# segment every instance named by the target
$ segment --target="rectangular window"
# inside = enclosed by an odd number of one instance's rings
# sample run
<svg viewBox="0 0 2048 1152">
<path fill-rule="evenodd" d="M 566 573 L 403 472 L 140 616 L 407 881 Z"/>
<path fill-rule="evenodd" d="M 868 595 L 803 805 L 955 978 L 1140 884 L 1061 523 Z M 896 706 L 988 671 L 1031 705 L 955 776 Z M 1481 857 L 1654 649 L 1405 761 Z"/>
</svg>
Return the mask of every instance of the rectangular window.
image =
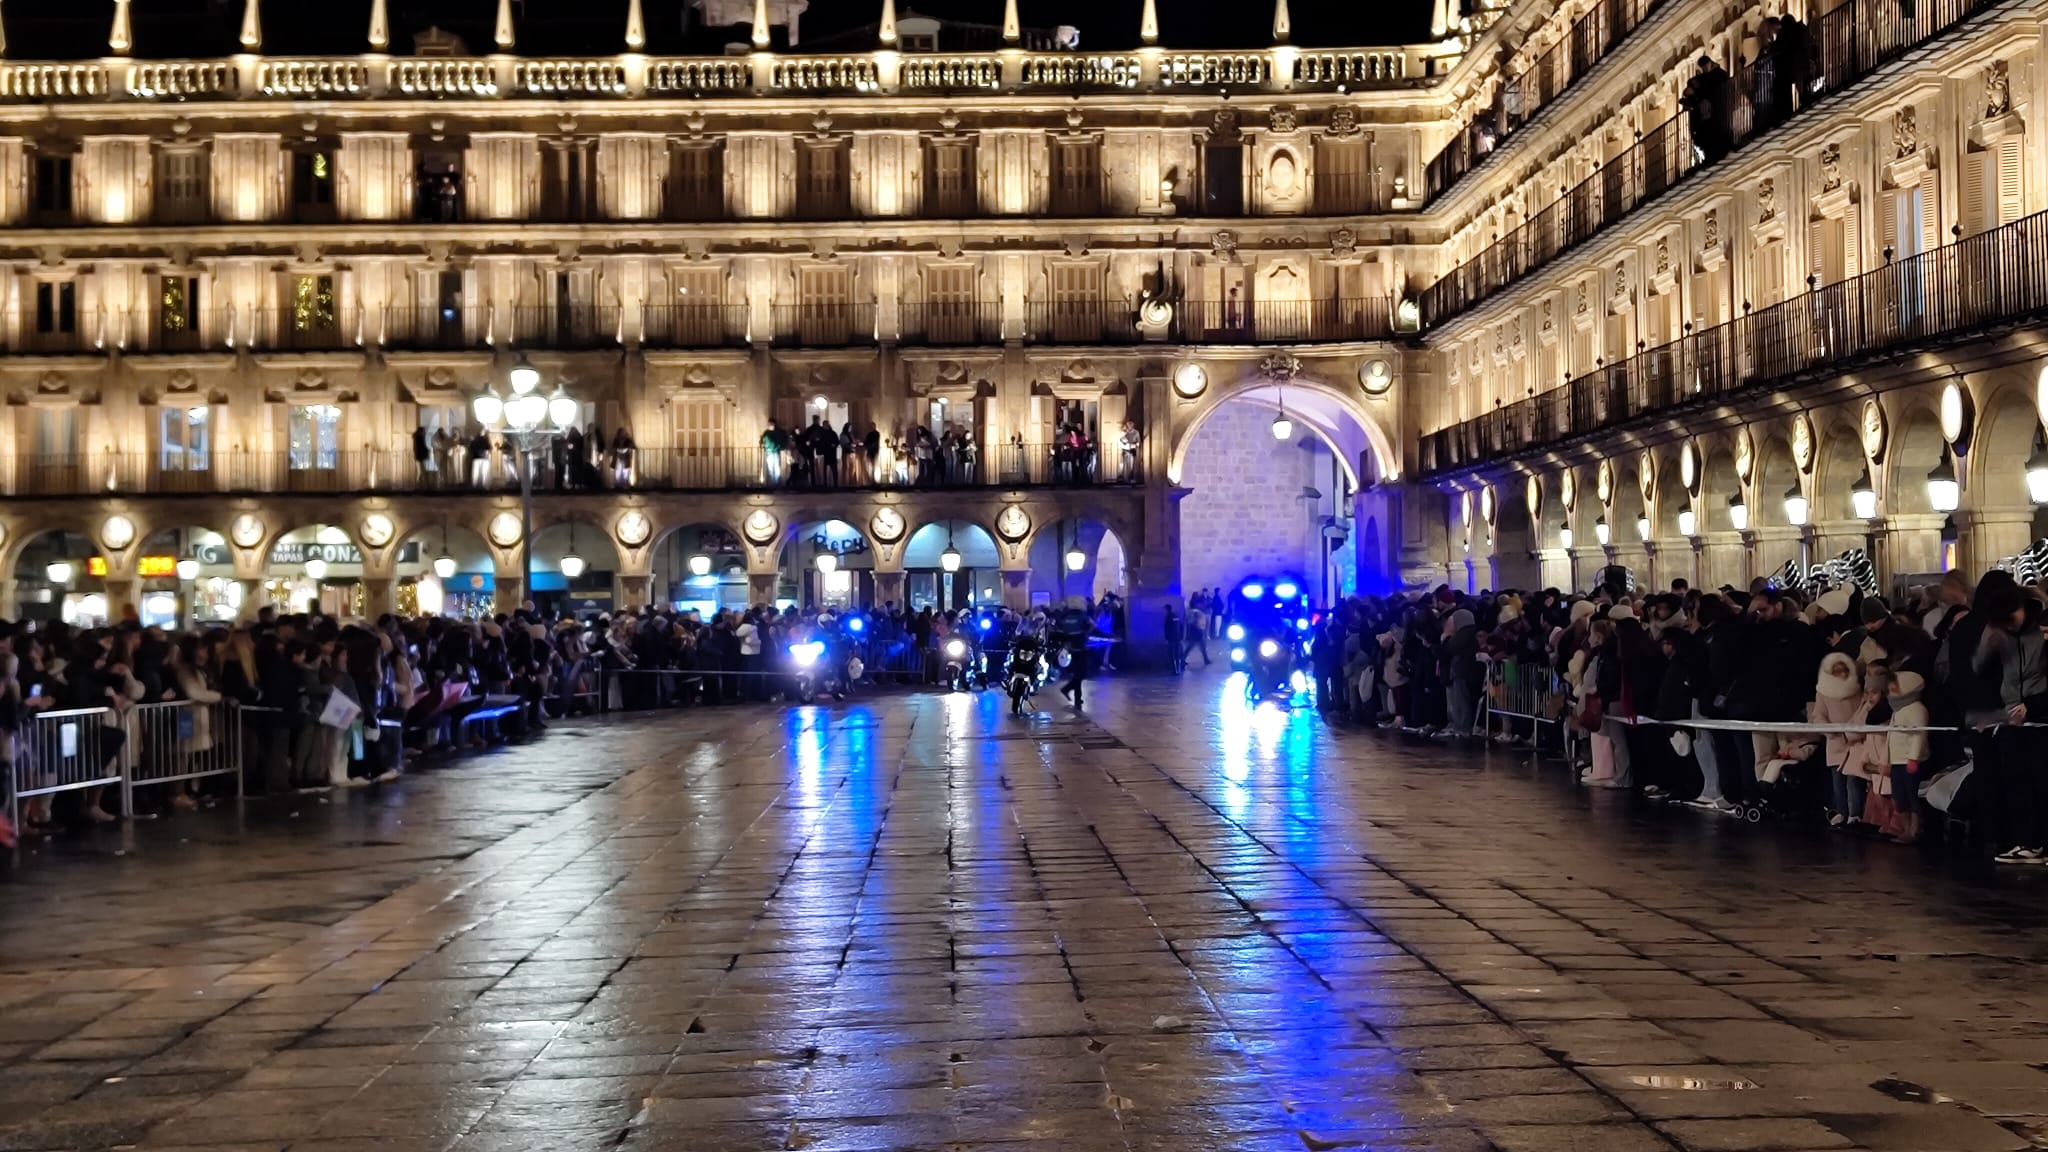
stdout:
<svg viewBox="0 0 2048 1152">
<path fill-rule="evenodd" d="M 332 470 L 338 467 L 340 409 L 333 405 L 294 405 L 289 414 L 288 441 L 289 468 L 296 471 Z"/>
<path fill-rule="evenodd" d="M 160 334 L 197 333 L 199 329 L 200 283 L 196 276 L 163 275 L 159 279 L 158 304 L 158 329 Z"/>
<path fill-rule="evenodd" d="M 67 155 L 37 155 L 34 164 L 36 213 L 46 220 L 69 220 L 72 210 L 72 158 Z"/>
<path fill-rule="evenodd" d="M 323 150 L 296 152 L 292 154 L 291 182 L 292 202 L 298 209 L 331 209 L 334 201 L 334 172 L 333 153 Z"/>
<path fill-rule="evenodd" d="M 689 347 L 715 347 L 725 341 L 725 311 L 722 300 L 724 273 L 719 267 L 677 269 L 671 273 L 673 292 L 667 307 L 650 311 L 651 336 L 665 335 L 678 346 Z"/>
<path fill-rule="evenodd" d="M 165 149 L 157 155 L 156 170 L 155 208 L 159 221 L 165 223 L 201 223 L 208 218 L 207 154 L 202 150 L 191 148 Z"/>
<path fill-rule="evenodd" d="M 705 221 L 722 219 L 724 215 L 724 199 L 722 181 L 722 146 L 716 143 L 702 144 L 693 142 L 677 146 L 672 154 L 667 200 L 668 215 L 671 219 L 683 221 Z"/>
<path fill-rule="evenodd" d="M 36 285 L 36 332 L 40 335 L 72 334 L 76 332 L 75 286 L 69 282 L 41 282 Z"/>
<path fill-rule="evenodd" d="M 926 335 L 931 340 L 944 343 L 967 343 L 977 339 L 979 311 L 975 297 L 977 270 L 974 266 L 931 266 L 926 271 Z"/>
<path fill-rule="evenodd" d="M 58 408 L 38 408 L 34 410 L 33 431 L 33 451 L 36 457 L 45 460 L 70 459 L 78 453 L 78 412 L 74 407 Z"/>
<path fill-rule="evenodd" d="M 819 143 L 799 142 L 797 149 L 797 210 L 800 217 L 808 219 L 842 219 L 850 214 L 847 177 L 846 145 L 838 140 Z"/>
<path fill-rule="evenodd" d="M 302 275 L 294 278 L 291 320 L 292 331 L 299 333 L 331 332 L 337 325 L 333 276 L 323 275 Z"/>
<path fill-rule="evenodd" d="M 1318 140 L 1315 147 L 1314 187 L 1317 212 L 1323 214 L 1357 214 L 1367 210 L 1366 168 L 1365 162 L 1366 148 L 1362 134 L 1346 138 Z"/>
<path fill-rule="evenodd" d="M 1100 145 L 1098 140 L 1090 139 L 1054 140 L 1051 153 L 1051 190 L 1052 212 L 1057 215 L 1082 216 L 1099 214 L 1101 205 Z"/>
<path fill-rule="evenodd" d="M 181 472 L 204 471 L 210 467 L 209 435 L 209 408 L 203 405 L 191 407 L 168 405 L 159 408 L 160 453 L 159 468 L 165 472 Z"/>
<path fill-rule="evenodd" d="M 1097 340 L 1101 335 L 1103 312 L 1101 266 L 1092 263 L 1051 265 L 1049 276 L 1052 338 L 1061 342 Z"/>
<path fill-rule="evenodd" d="M 1205 209 L 1209 216 L 1234 217 L 1243 215 L 1244 190 L 1243 185 L 1243 147 L 1235 137 L 1226 141 L 1210 142 L 1203 149 Z"/>
<path fill-rule="evenodd" d="M 972 140 L 946 140 L 927 141 L 925 215 L 933 217 L 964 217 L 974 215 L 976 210 L 975 155 Z"/>
<path fill-rule="evenodd" d="M 806 342 L 823 344 L 843 343 L 851 332 L 851 270 L 844 267 L 816 267 L 799 269 L 798 336 Z"/>
</svg>

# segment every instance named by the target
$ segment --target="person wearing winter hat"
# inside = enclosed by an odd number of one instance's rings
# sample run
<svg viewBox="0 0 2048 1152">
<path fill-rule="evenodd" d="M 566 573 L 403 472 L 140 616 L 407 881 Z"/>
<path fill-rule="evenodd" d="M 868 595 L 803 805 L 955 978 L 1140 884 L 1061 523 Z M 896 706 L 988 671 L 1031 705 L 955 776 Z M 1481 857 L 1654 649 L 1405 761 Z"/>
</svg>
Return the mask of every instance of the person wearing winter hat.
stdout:
<svg viewBox="0 0 2048 1152">
<path fill-rule="evenodd" d="M 1865 736 L 1843 733 L 1829 733 L 1825 740 L 1825 759 L 1829 772 L 1833 801 L 1830 827 L 1852 831 L 1861 823 L 1872 770 Z M 1856 660 L 1840 652 L 1830 652 L 1822 659 L 1815 689 L 1815 698 L 1808 707 L 1807 722 L 1819 725 L 1859 725 L 1865 723 L 1875 699 L 1867 698 Z"/>
<path fill-rule="evenodd" d="M 1586 599 L 1581 599 L 1573 602 L 1569 611 L 1569 623 L 1575 625 L 1591 619 L 1596 614 L 1597 608 L 1593 601 Z"/>
<path fill-rule="evenodd" d="M 1888 756 L 1893 802 L 1900 816 L 1902 831 L 1893 840 L 1908 845 L 1918 840 L 1919 833 L 1919 809 L 1918 778 L 1921 766 L 1929 757 L 1929 740 L 1924 728 L 1929 722 L 1929 713 L 1922 699 L 1924 680 L 1918 673 L 1901 670 L 1893 679 L 1886 699 L 1892 709 L 1889 723 L 1893 730 L 1885 735 L 1885 750 Z M 2002 855 L 1999 862 L 2040 862 L 2042 858 L 2037 848 L 2030 859 L 2008 859 Z"/>
</svg>

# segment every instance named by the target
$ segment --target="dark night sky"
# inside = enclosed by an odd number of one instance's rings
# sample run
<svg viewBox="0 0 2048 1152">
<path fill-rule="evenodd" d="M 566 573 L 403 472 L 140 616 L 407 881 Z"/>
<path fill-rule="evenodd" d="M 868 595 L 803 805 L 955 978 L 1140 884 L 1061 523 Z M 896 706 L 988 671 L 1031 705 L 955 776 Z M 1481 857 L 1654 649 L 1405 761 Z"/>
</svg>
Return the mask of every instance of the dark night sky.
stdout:
<svg viewBox="0 0 2048 1152">
<path fill-rule="evenodd" d="M 1295 43 L 1306 46 L 1405 44 L 1427 36 L 1428 0 L 1290 0 Z M 103 56 L 113 0 L 8 0 L 0 11 L 7 33 L 7 56 L 14 59 Z M 132 0 L 137 57 L 224 55 L 235 50 L 241 0 Z M 514 0 L 521 52 L 610 54 L 619 50 L 628 0 Z M 271 0 L 262 7 L 266 51 L 278 54 L 346 54 L 363 50 L 370 0 Z M 1271 0 L 1158 0 L 1164 45 L 1195 48 L 1256 47 L 1270 43 Z M 1135 46 L 1142 0 L 1019 0 L 1021 20 L 1030 28 L 1074 25 L 1082 31 L 1082 49 L 1105 50 Z M 463 36 L 473 52 L 489 51 L 495 0 L 387 0 L 395 51 L 407 51 L 412 33 L 433 23 Z M 684 35 L 681 0 L 643 0 L 651 53 L 713 51 L 730 36 L 697 26 Z M 882 0 L 813 0 L 800 25 L 807 41 L 874 24 Z M 993 25 L 1001 23 L 1002 0 L 898 0 L 898 11 Z"/>
</svg>

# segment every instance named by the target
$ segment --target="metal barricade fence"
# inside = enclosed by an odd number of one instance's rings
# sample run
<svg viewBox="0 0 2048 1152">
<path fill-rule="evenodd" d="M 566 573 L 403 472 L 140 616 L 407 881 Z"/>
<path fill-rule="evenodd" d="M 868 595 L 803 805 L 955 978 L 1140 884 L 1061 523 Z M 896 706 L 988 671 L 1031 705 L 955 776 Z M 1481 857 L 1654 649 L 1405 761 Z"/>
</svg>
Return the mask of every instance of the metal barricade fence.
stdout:
<svg viewBox="0 0 2048 1152">
<path fill-rule="evenodd" d="M 234 776 L 237 796 L 242 795 L 242 726 L 230 702 L 177 701 L 135 705 L 123 719 L 126 735 L 121 782 L 123 816 L 133 817 L 135 788 L 221 775 Z"/>
<path fill-rule="evenodd" d="M 19 824 L 19 802 L 25 798 L 116 784 L 122 779 L 118 744 L 107 736 L 105 707 L 42 712 L 28 718 L 21 728 L 12 767 L 9 817 Z"/>
<path fill-rule="evenodd" d="M 1481 705 L 1483 732 L 1490 737 L 1495 734 L 1494 717 L 1502 717 L 1508 721 L 1501 733 L 1515 736 L 1515 721 L 1527 721 L 1532 740 L 1540 740 L 1542 727 L 1548 725 L 1557 727 L 1561 745 L 1565 736 L 1568 699 L 1563 680 L 1545 663 L 1516 660 L 1502 660 L 1491 663 Z"/>
</svg>

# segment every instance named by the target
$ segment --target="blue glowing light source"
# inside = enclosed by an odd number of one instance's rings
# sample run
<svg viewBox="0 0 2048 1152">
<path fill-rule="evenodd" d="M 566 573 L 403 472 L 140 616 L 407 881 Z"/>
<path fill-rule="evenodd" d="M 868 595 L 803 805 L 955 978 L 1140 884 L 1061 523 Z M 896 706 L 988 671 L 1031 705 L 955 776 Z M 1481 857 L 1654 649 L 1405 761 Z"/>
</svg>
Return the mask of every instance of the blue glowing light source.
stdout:
<svg viewBox="0 0 2048 1152">
<path fill-rule="evenodd" d="M 1245 630 L 1241 625 L 1233 623 L 1226 630 L 1226 635 L 1229 640 L 1235 642 L 1244 640 L 1245 634 Z"/>
<path fill-rule="evenodd" d="M 1306 632 L 1310 626 L 1310 621 L 1305 618 L 1297 618 L 1296 625 L 1298 631 Z"/>
<path fill-rule="evenodd" d="M 1275 586 L 1274 592 L 1277 598 L 1284 600 L 1294 598 L 1299 592 L 1298 586 L 1291 582 L 1283 582 Z"/>
<path fill-rule="evenodd" d="M 978 620 L 978 628 L 983 631 L 988 631 L 992 626 L 993 621 L 987 617 L 983 617 Z"/>
<path fill-rule="evenodd" d="M 1244 662 L 1246 658 L 1246 653 L 1244 649 L 1240 647 L 1231 649 L 1230 655 L 1232 662 L 1236 664 L 1240 664 Z"/>
<path fill-rule="evenodd" d="M 810 641 L 789 645 L 789 651 L 797 666 L 809 667 L 815 664 L 824 652 L 825 646 L 822 641 Z"/>
<path fill-rule="evenodd" d="M 1308 682 L 1304 672 L 1297 670 L 1291 674 L 1290 681 L 1292 689 L 1297 692 L 1303 692 L 1307 690 Z"/>
<path fill-rule="evenodd" d="M 1276 657 L 1281 649 L 1273 639 L 1262 640 L 1259 646 L 1260 656 L 1270 659 Z"/>
<path fill-rule="evenodd" d="M 1264 586 L 1256 583 L 1248 583 L 1242 587 L 1241 592 L 1244 597 L 1249 600 L 1258 600 L 1262 598 L 1265 592 Z"/>
<path fill-rule="evenodd" d="M 846 625 L 847 630 L 854 633 L 864 632 L 865 624 L 863 619 L 857 616 L 848 618 Z"/>
</svg>

